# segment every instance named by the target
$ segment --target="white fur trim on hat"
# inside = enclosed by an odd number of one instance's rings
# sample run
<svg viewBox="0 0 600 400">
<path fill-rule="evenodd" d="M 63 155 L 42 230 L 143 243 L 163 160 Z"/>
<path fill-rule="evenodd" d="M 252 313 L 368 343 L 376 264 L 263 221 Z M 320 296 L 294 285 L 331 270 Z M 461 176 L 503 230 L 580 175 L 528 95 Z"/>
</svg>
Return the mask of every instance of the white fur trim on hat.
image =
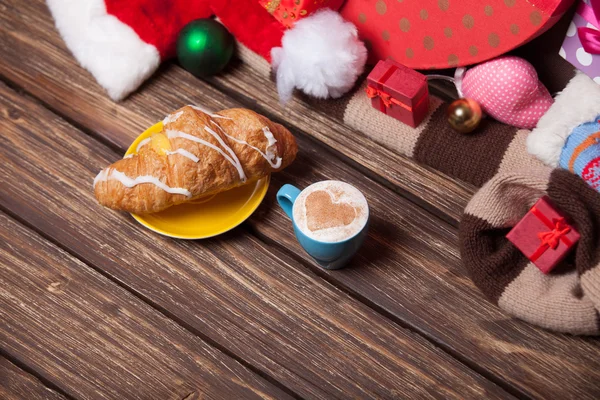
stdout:
<svg viewBox="0 0 600 400">
<path fill-rule="evenodd" d="M 133 91 L 156 70 L 160 62 L 160 56 L 156 47 L 142 41 L 132 28 L 118 20 L 115 16 L 108 15 L 105 4 L 103 0 L 46 0 L 56 23 L 57 28 L 72 53 L 82 66 L 91 72 L 101 86 L 105 88 L 112 99 L 116 101 L 121 100 Z"/>
<path fill-rule="evenodd" d="M 321 98 L 331 97 L 336 98 L 341 96 L 352 88 L 358 77 L 363 71 L 367 56 L 367 50 L 363 43 L 359 40 L 356 27 L 351 23 L 346 21 L 336 12 L 329 9 L 324 9 L 306 18 L 300 19 L 293 28 L 285 32 L 282 41 L 282 47 L 273 48 L 271 52 L 273 67 L 276 71 L 278 92 L 282 102 L 287 102 L 291 97 L 294 88 L 300 89 L 309 95 Z"/>
<path fill-rule="evenodd" d="M 585 74 L 578 72 L 571 80 L 563 91 L 556 96 L 554 103 L 540 119 L 536 127 L 527 138 L 527 148 L 529 153 L 535 156 L 548 165 L 557 168 L 562 150 L 568 137 L 574 128 L 583 123 L 592 121 L 600 112 L 600 86 Z"/>
</svg>

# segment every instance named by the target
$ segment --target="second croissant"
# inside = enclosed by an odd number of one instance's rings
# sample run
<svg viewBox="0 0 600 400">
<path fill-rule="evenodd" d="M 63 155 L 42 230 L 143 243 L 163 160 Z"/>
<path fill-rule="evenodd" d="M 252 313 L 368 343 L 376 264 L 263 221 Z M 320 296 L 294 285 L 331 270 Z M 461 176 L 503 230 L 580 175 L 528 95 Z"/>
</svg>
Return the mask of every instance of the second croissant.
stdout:
<svg viewBox="0 0 600 400">
<path fill-rule="evenodd" d="M 294 137 L 286 128 L 250 110 L 244 109 L 229 109 L 212 114 L 193 106 L 186 106 L 167 116 L 163 122 L 163 130 L 140 143 L 136 154 L 125 157 L 102 170 L 94 180 L 94 193 L 100 204 L 110 208 L 140 214 L 159 212 L 172 206 L 231 189 L 255 181 L 284 168 L 293 162 L 298 151 Z"/>
</svg>

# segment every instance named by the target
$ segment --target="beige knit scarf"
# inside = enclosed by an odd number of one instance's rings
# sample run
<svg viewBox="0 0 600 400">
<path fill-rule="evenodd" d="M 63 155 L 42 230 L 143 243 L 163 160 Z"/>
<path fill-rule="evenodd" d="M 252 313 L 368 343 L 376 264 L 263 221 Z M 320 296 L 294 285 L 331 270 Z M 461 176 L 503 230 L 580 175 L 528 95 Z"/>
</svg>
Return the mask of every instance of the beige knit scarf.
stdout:
<svg viewBox="0 0 600 400">
<path fill-rule="evenodd" d="M 499 174 L 483 186 L 468 204 L 460 226 L 461 252 L 463 263 L 470 273 L 475 284 L 495 303 L 510 314 L 529 322 L 551 330 L 576 334 L 600 334 L 600 309 L 600 195 L 591 188 L 580 178 L 565 170 L 544 168 L 537 168 L 523 171 Z M 546 193 L 555 205 L 570 218 L 581 234 L 581 238 L 572 252 L 563 262 L 546 276 L 504 237 L 508 232 L 529 210 L 537 200 Z"/>
</svg>

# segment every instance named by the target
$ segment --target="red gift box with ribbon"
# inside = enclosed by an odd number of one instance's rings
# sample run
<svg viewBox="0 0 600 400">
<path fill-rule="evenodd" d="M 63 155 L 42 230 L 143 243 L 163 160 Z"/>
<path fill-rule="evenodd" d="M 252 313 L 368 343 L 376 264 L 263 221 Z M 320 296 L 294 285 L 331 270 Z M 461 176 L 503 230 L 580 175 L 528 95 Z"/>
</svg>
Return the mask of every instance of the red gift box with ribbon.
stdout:
<svg viewBox="0 0 600 400">
<path fill-rule="evenodd" d="M 506 236 L 521 252 L 545 274 L 549 273 L 569 252 L 580 238 L 580 234 L 556 208 L 548 197 L 544 195 L 523 218 Z"/>
<path fill-rule="evenodd" d="M 368 84 L 366 91 L 368 96 L 371 100 L 373 107 L 390 116 L 412 127 L 417 127 L 427 115 L 429 107 L 429 94 L 426 76 L 403 65 L 390 60 L 379 61 L 367 78 Z"/>
<path fill-rule="evenodd" d="M 287 28 L 291 28 L 297 21 L 310 15 L 316 11 L 326 7 L 336 11 L 340 8 L 344 1 L 345 0 L 259 0 L 259 3 L 283 25 Z M 231 7 L 234 7 L 233 1 Z"/>
</svg>

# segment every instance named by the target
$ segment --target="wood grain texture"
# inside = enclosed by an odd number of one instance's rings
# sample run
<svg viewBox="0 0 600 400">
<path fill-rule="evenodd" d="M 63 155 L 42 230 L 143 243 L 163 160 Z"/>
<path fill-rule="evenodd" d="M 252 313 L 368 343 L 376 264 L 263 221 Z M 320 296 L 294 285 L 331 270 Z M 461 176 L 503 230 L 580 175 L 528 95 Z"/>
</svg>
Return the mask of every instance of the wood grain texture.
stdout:
<svg viewBox="0 0 600 400">
<path fill-rule="evenodd" d="M 438 343 L 466 361 L 499 380 L 505 380 L 519 392 L 533 396 L 549 396 L 555 393 L 574 393 L 583 397 L 596 394 L 598 375 L 592 365 L 597 366 L 598 344 L 595 339 L 582 339 L 550 334 L 510 318 L 485 301 L 462 270 L 458 257 L 456 230 L 438 220 L 354 171 L 342 165 L 336 156 L 314 145 L 312 141 L 300 138 L 301 155 L 296 165 L 281 177 L 275 177 L 266 202 L 251 222 L 257 233 L 267 240 L 280 243 L 294 253 L 305 256 L 291 235 L 288 222 L 273 203 L 274 191 L 283 183 L 292 182 L 302 186 L 324 177 L 347 180 L 364 190 L 378 212 L 374 220 L 371 237 L 359 255 L 354 268 L 326 274 L 329 280 L 347 289 Z M 58 104 L 57 109 L 123 150 L 140 130 L 182 104 L 196 102 L 214 109 L 233 106 L 238 104 L 176 67 L 168 66 L 138 93 L 120 105 L 108 101 L 88 75 L 70 59 L 59 39 L 45 38 L 52 41 L 52 51 L 47 54 L 33 54 L 21 69 L 0 65 L 16 81 L 53 106 L 63 98 L 77 99 L 78 106 L 75 110 L 68 104 Z M 10 29 L 1 33 L 16 46 L 27 49 L 28 41 L 19 39 L 31 34 L 16 24 L 16 35 Z M 36 24 L 42 26 L 39 36 L 48 22 L 42 14 Z M 25 57 L 15 55 L 15 63 L 25 63 Z M 330 128 L 324 125 L 314 129 L 324 131 Z M 46 69 L 48 77 L 39 78 Z M 70 66 L 68 72 L 63 71 L 66 65 Z"/>
<path fill-rule="evenodd" d="M 340 397 L 377 398 L 430 396 L 452 398 L 506 397 L 507 393 L 458 362 L 416 334 L 400 327 L 316 276 L 288 255 L 265 244 L 243 230 L 238 230 L 211 240 L 198 242 L 174 240 L 158 236 L 134 223 L 131 217 L 104 209 L 95 202 L 90 185 L 98 170 L 120 156 L 63 121 L 44 108 L 0 86 L 0 111 L 4 117 L 0 124 L 0 155 L 5 161 L 0 171 L 0 184 L 8 190 L 0 194 L 0 205 L 24 219 L 83 260 L 101 270 L 162 309 L 193 331 L 203 335 L 280 382 L 300 396 L 322 398 Z"/>
<path fill-rule="evenodd" d="M 199 103 L 216 110 L 237 105 L 227 95 L 179 68 L 168 65 L 163 67 L 140 91 L 119 104 L 113 103 L 85 70 L 79 68 L 55 30 L 43 0 L 35 0 L 24 3 L 17 0 L 0 0 L 0 44 L 4 57 L 0 65 L 0 74 L 21 86 L 63 114 L 98 133 L 114 144 L 124 148 L 132 141 L 132 134 L 154 122 L 147 117 L 164 114 L 187 103 Z M 377 144 L 355 131 L 324 114 L 316 112 L 301 100 L 295 99 L 283 109 L 279 102 L 274 84 L 266 77 L 239 63 L 233 63 L 222 76 L 213 79 L 212 83 L 235 97 L 247 107 L 253 109 L 326 143 L 362 168 L 363 172 L 398 192 L 410 197 L 414 201 L 439 213 L 455 225 L 474 189 L 470 185 L 451 179 L 436 171 L 420 165 Z M 127 121 L 125 129 L 115 130 L 109 123 L 116 117 Z M 72 98 L 80 99 L 77 107 L 73 107 Z"/>
<path fill-rule="evenodd" d="M 4 351 L 25 364 L 69 395 L 80 398 L 97 399 L 139 398 L 144 399 L 183 399 L 190 394 L 210 398 L 287 398 L 286 394 L 177 325 L 123 289 L 5 215 L 0 212 L 0 256 L 2 287 L 0 294 L 0 313 L 3 323 L 0 329 L 0 340 Z"/>
<path fill-rule="evenodd" d="M 66 400 L 67 398 L 44 385 L 40 380 L 16 366 L 4 357 L 0 357 L 0 398 L 4 400 L 21 400 L 25 399 L 32 400 Z"/>
<path fill-rule="evenodd" d="M 294 236 L 291 222 L 275 202 L 276 191 L 284 184 L 289 183 L 301 188 L 320 180 L 337 179 L 350 183 L 363 192 L 369 201 L 371 215 L 370 234 L 363 247 L 349 267 L 340 271 L 319 270 L 328 279 L 375 304 L 387 313 L 440 344 L 449 351 L 499 379 L 506 381 L 519 392 L 527 396 L 542 398 L 598 398 L 600 394 L 600 340 L 552 333 L 512 318 L 487 301 L 471 281 L 461 264 L 458 248 L 457 230 L 368 179 L 359 172 L 332 162 L 328 154 L 307 144 L 301 139 L 299 144 L 303 151 L 289 169 L 272 176 L 271 186 L 263 204 L 249 222 L 262 238 L 282 246 L 310 263 L 310 257 L 302 250 Z"/>
</svg>

